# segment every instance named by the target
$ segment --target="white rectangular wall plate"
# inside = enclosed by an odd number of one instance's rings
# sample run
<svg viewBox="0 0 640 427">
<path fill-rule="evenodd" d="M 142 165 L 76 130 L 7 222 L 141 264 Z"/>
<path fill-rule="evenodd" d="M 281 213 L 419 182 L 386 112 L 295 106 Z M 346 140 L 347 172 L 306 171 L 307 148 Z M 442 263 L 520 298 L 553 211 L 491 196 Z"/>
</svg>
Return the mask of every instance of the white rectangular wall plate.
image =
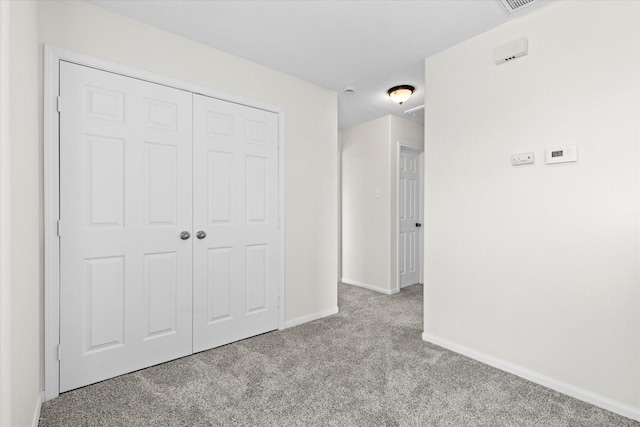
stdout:
<svg viewBox="0 0 640 427">
<path fill-rule="evenodd" d="M 524 165 L 529 164 L 533 164 L 534 162 L 534 153 L 532 152 L 527 152 L 529 153 L 525 153 L 515 154 L 511 156 L 511 164 L 514 166 Z"/>
<path fill-rule="evenodd" d="M 494 60 L 495 64 L 501 64 L 508 61 L 524 56 L 528 54 L 528 39 L 525 37 L 516 40 L 499 47 L 494 50 Z"/>
<path fill-rule="evenodd" d="M 577 145 L 569 145 L 560 147 L 545 149 L 545 164 L 550 164 L 572 162 L 577 162 Z"/>
</svg>

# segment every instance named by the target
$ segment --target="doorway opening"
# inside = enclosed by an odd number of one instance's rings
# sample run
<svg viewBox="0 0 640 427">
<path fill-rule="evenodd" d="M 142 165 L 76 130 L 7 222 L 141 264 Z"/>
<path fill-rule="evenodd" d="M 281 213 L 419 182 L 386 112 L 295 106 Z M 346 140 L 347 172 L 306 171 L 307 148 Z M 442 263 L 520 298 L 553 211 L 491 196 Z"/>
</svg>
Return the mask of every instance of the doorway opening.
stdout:
<svg viewBox="0 0 640 427">
<path fill-rule="evenodd" d="M 423 171 L 424 155 L 423 151 L 409 146 L 400 145 L 398 156 L 398 216 L 398 255 L 397 260 L 398 282 L 398 289 L 417 283 L 423 283 L 423 204 Z"/>
</svg>

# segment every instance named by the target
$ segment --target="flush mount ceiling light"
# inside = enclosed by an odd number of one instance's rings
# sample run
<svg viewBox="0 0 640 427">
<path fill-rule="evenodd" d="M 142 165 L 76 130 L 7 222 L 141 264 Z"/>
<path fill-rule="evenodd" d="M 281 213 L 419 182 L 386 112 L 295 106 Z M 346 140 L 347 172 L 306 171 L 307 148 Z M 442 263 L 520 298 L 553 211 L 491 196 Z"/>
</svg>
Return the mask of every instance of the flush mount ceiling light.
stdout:
<svg viewBox="0 0 640 427">
<path fill-rule="evenodd" d="M 390 98 L 394 101 L 401 105 L 412 95 L 415 90 L 414 86 L 408 85 L 400 85 L 390 88 L 387 92 Z"/>
</svg>

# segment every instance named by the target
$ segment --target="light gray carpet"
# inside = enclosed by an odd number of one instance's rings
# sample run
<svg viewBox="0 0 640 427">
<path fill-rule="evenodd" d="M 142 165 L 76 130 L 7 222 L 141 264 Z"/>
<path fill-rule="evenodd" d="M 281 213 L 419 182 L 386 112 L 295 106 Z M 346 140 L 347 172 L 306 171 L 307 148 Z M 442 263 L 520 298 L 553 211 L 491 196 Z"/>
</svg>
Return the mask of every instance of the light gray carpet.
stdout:
<svg viewBox="0 0 640 427">
<path fill-rule="evenodd" d="M 422 341 L 422 285 L 413 285 L 393 297 L 346 285 L 339 285 L 339 314 L 285 330 L 263 335 L 143 370 L 63 394 L 43 405 L 40 426 L 418 426 L 640 426 L 639 423 L 574 399 Z"/>
</svg>

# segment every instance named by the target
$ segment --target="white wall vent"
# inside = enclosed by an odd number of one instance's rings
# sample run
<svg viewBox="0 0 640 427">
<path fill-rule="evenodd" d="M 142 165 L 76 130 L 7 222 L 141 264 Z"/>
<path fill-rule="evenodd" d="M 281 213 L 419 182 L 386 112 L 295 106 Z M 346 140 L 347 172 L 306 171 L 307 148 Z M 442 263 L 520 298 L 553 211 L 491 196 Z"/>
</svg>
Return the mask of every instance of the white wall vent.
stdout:
<svg viewBox="0 0 640 427">
<path fill-rule="evenodd" d="M 498 0 L 507 13 L 510 14 L 515 12 L 537 1 L 538 0 Z"/>
</svg>

